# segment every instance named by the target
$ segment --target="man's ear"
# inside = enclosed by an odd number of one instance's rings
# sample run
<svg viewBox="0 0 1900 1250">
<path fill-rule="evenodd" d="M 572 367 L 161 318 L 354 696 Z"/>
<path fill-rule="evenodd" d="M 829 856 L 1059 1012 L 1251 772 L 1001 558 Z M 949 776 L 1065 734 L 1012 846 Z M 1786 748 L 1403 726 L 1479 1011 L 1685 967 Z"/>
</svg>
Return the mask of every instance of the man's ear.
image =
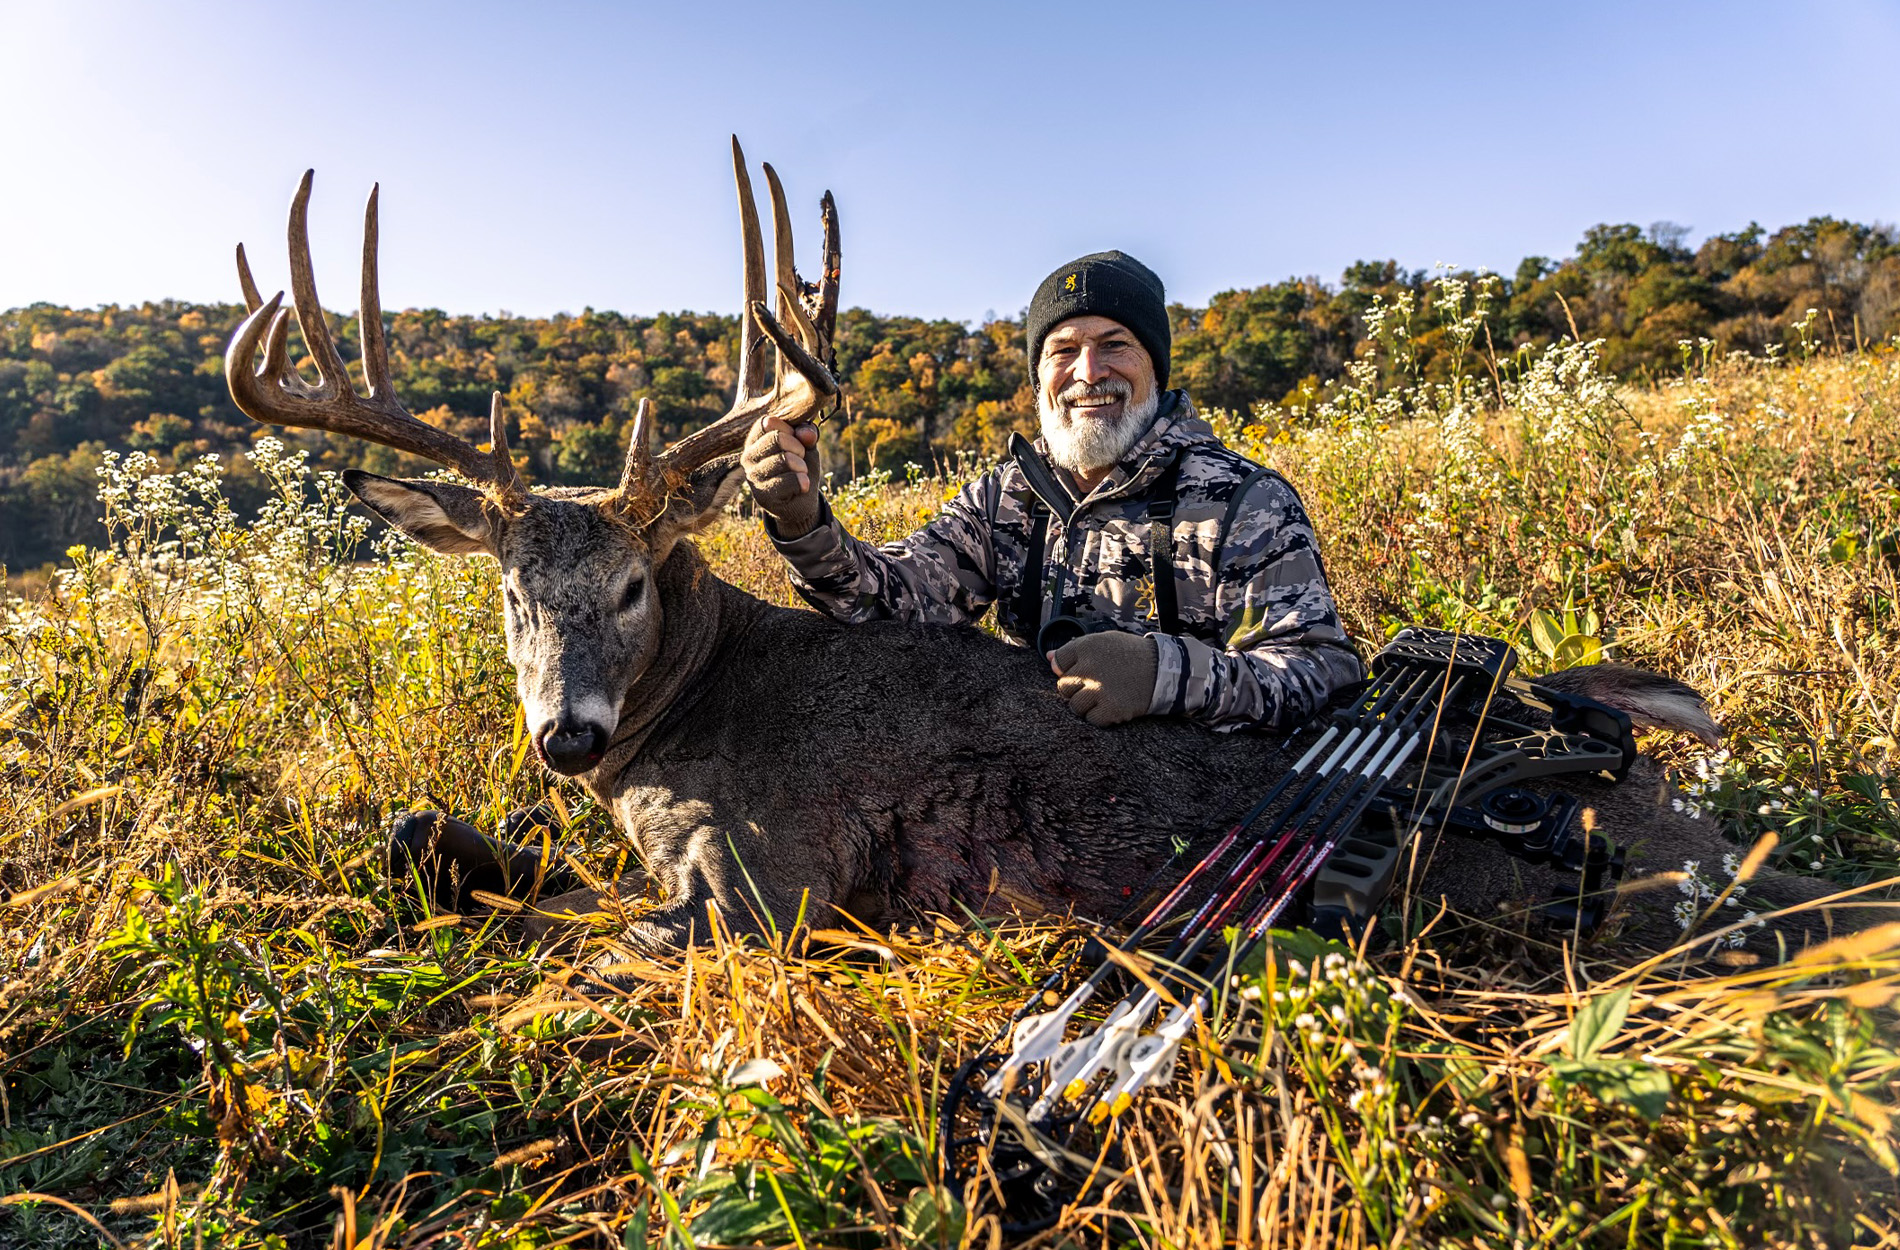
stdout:
<svg viewBox="0 0 1900 1250">
<path fill-rule="evenodd" d="M 648 531 L 654 567 L 663 563 L 678 540 L 711 524 L 736 496 L 744 478 L 737 454 L 712 460 L 692 472 L 683 491 L 670 498 L 662 515 L 652 523 Z"/>
<path fill-rule="evenodd" d="M 350 468 L 342 474 L 346 486 L 372 511 L 425 547 L 442 554 L 496 554 L 497 542 L 478 490 L 434 480 L 397 480 Z"/>
</svg>

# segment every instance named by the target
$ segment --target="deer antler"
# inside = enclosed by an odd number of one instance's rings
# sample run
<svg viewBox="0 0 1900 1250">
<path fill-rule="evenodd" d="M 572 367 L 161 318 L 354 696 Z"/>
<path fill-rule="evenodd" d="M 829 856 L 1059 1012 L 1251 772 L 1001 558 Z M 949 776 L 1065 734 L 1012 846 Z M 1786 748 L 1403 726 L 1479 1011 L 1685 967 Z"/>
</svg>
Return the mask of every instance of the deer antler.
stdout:
<svg viewBox="0 0 1900 1250">
<path fill-rule="evenodd" d="M 373 187 L 365 209 L 360 312 L 363 369 L 369 395 L 357 396 L 326 324 L 315 286 L 308 239 L 307 208 L 314 171 L 306 172 L 293 199 L 287 228 L 294 312 L 319 379 L 311 385 L 288 363 L 288 311 L 281 308 L 283 293 L 261 301 L 241 243 L 236 252 L 239 279 L 249 315 L 235 332 L 224 357 L 227 384 L 238 409 L 260 423 L 323 430 L 384 445 L 437 461 L 508 499 L 526 493 L 507 448 L 502 396 L 495 392 L 491 405 L 491 451 L 484 453 L 468 441 L 432 427 L 409 413 L 396 397 L 389 372 L 377 278 L 378 188 Z M 261 339 L 265 359 L 252 368 Z"/>
<path fill-rule="evenodd" d="M 764 250 L 757 209 L 743 151 L 735 135 L 731 144 L 741 217 L 744 291 L 737 390 L 729 412 L 653 457 L 647 450 L 648 426 L 644 407 L 636 418 L 619 494 L 630 503 L 662 477 L 687 473 L 709 461 L 739 450 L 753 424 L 764 415 L 778 415 L 791 422 L 808 420 L 840 392 L 830 368 L 835 358 L 833 339 L 838 301 L 839 251 L 835 205 L 828 191 L 821 200 L 824 247 L 820 282 L 808 285 L 799 278 L 794 267 L 793 235 L 781 185 L 770 164 L 764 166 L 773 205 L 778 316 L 768 310 Z M 765 350 L 768 342 L 776 349 L 777 363 L 772 381 L 767 384 Z M 789 332 L 779 319 L 792 323 Z"/>
</svg>

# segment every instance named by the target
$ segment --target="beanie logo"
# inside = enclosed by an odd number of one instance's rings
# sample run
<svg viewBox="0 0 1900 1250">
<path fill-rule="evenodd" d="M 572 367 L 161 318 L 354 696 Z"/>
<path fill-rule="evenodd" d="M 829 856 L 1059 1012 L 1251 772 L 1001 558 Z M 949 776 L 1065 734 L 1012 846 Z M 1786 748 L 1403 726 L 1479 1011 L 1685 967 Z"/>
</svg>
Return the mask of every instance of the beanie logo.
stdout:
<svg viewBox="0 0 1900 1250">
<path fill-rule="evenodd" d="M 1073 293 L 1077 291 L 1078 287 L 1079 273 L 1071 273 L 1064 278 L 1063 287 L 1066 292 Z"/>
</svg>

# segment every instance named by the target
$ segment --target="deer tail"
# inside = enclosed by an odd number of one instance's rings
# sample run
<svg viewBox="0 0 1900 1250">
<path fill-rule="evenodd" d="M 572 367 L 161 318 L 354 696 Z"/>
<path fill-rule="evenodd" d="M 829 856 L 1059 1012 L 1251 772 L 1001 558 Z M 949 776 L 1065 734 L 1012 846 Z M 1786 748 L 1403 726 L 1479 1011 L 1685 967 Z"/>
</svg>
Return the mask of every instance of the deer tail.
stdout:
<svg viewBox="0 0 1900 1250">
<path fill-rule="evenodd" d="M 1584 696 L 1628 715 L 1634 724 L 1646 728 L 1665 728 L 1691 733 L 1711 747 L 1720 743 L 1721 731 L 1710 712 L 1703 696 L 1686 683 L 1639 668 L 1617 664 L 1598 664 L 1567 669 L 1534 679 L 1534 683 L 1560 692 Z"/>
</svg>

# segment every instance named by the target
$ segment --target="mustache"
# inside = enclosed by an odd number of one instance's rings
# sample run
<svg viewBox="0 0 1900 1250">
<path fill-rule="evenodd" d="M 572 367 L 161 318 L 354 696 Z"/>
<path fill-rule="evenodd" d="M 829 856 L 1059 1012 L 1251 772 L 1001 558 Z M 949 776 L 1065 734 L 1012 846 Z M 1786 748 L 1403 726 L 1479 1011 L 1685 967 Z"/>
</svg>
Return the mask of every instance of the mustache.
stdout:
<svg viewBox="0 0 1900 1250">
<path fill-rule="evenodd" d="M 1127 401 L 1132 397 L 1132 387 L 1123 379 L 1111 378 L 1095 384 L 1074 383 L 1057 394 L 1056 401 L 1062 404 L 1068 404 L 1084 398 L 1114 397 Z"/>
</svg>

